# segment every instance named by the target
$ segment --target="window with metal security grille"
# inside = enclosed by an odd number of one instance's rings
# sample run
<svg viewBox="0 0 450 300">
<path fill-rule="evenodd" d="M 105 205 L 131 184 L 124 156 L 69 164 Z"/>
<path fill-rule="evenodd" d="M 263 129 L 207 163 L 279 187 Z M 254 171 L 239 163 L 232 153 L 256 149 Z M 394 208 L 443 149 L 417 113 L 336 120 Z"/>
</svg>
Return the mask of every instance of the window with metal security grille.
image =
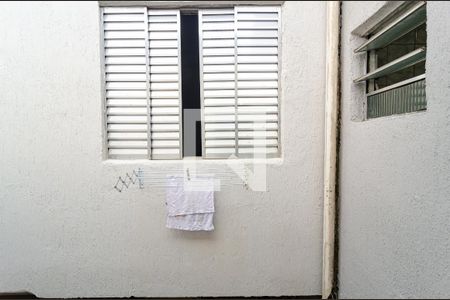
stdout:
<svg viewBox="0 0 450 300">
<path fill-rule="evenodd" d="M 110 159 L 180 159 L 186 156 L 197 155 L 206 158 L 242 158 L 262 155 L 266 157 L 278 157 L 280 152 L 279 100 L 280 6 L 236 6 L 231 8 L 191 9 L 187 11 L 176 9 L 155 9 L 144 7 L 102 7 L 101 14 L 104 76 L 105 144 Z M 192 129 L 186 119 L 193 115 L 186 112 L 191 108 L 199 108 L 198 121 L 193 121 Z M 190 139 L 197 139 L 191 143 L 197 147 L 193 152 L 186 149 Z M 195 136 L 185 134 L 189 131 L 199 133 Z"/>
<path fill-rule="evenodd" d="M 367 52 L 367 74 L 355 80 L 356 83 L 366 83 L 367 109 L 367 118 L 374 118 L 416 111 L 425 110 L 427 106 L 425 91 L 426 31 L 426 3 L 421 1 L 409 2 L 393 20 L 371 35 L 367 41 L 355 50 L 355 52 Z"/>
</svg>

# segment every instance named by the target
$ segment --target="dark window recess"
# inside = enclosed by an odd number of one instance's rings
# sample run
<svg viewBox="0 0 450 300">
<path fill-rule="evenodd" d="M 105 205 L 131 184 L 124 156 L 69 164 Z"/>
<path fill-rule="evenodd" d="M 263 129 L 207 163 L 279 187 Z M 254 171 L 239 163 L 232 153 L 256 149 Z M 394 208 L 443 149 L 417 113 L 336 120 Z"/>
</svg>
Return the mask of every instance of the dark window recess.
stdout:
<svg viewBox="0 0 450 300">
<path fill-rule="evenodd" d="M 377 68 L 386 64 L 419 48 L 426 47 L 426 24 L 424 24 L 404 35 L 383 48 L 377 49 L 375 53 L 377 61 Z M 425 60 L 412 66 L 403 69 L 397 72 L 375 79 L 375 89 L 380 89 L 405 80 L 425 73 Z"/>
<path fill-rule="evenodd" d="M 183 157 L 190 156 L 202 156 L 201 118 L 200 90 L 199 65 L 199 47 L 198 24 L 198 17 L 197 12 L 181 12 L 181 51 L 182 73 L 182 93 L 183 125 Z"/>
</svg>

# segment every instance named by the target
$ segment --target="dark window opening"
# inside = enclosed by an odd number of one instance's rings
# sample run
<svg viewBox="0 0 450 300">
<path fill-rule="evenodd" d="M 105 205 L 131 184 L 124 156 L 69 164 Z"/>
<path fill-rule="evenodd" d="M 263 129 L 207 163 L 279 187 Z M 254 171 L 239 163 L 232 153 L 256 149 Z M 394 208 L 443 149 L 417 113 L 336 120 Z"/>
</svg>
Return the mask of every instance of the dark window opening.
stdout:
<svg viewBox="0 0 450 300">
<path fill-rule="evenodd" d="M 183 133 L 183 157 L 190 156 L 202 156 L 201 116 L 200 89 L 199 58 L 198 14 L 195 12 L 181 12 L 181 55 L 182 87 Z"/>
<path fill-rule="evenodd" d="M 376 60 L 377 60 L 376 69 L 399 58 L 415 50 L 426 46 L 426 38 L 427 34 L 426 29 L 426 24 L 423 24 L 382 48 L 375 50 Z M 408 79 L 425 73 L 425 60 L 416 64 L 403 69 L 391 74 L 378 78 L 374 80 L 374 86 L 375 90 L 383 88 Z"/>
</svg>

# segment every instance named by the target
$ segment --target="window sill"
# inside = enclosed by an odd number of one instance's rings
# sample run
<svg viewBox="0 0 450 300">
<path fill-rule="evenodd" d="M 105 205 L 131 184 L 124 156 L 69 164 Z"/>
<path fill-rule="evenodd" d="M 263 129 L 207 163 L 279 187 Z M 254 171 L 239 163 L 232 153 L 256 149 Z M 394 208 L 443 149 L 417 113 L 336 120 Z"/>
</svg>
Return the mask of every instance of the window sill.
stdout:
<svg viewBox="0 0 450 300">
<path fill-rule="evenodd" d="M 110 159 L 103 160 L 102 164 L 107 166 L 130 165 L 137 165 L 148 166 L 165 164 L 174 165 L 189 163 L 196 163 L 204 165 L 217 165 L 240 164 L 255 164 L 278 165 L 283 165 L 283 158 L 279 157 L 275 158 L 270 158 L 264 159 L 260 158 L 254 159 L 249 158 L 235 159 L 204 159 L 200 157 L 187 157 L 182 159 L 176 160 L 154 160 L 140 159 L 132 160 Z"/>
</svg>

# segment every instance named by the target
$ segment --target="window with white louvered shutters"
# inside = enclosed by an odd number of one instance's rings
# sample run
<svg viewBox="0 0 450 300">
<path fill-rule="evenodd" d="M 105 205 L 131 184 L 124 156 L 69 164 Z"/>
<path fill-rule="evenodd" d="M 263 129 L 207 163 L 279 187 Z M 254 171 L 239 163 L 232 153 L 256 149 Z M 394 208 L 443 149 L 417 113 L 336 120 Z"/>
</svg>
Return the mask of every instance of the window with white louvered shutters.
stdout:
<svg viewBox="0 0 450 300">
<path fill-rule="evenodd" d="M 264 154 L 268 157 L 278 157 L 280 152 L 279 111 L 280 6 L 237 6 L 232 8 L 198 9 L 199 35 L 200 87 L 202 114 L 202 156 L 206 158 L 251 157 L 255 153 Z M 182 123 L 180 9 L 153 9 L 145 7 L 103 7 L 101 12 L 104 49 L 105 119 L 106 145 L 109 158 L 124 159 L 182 159 Z"/>
</svg>

